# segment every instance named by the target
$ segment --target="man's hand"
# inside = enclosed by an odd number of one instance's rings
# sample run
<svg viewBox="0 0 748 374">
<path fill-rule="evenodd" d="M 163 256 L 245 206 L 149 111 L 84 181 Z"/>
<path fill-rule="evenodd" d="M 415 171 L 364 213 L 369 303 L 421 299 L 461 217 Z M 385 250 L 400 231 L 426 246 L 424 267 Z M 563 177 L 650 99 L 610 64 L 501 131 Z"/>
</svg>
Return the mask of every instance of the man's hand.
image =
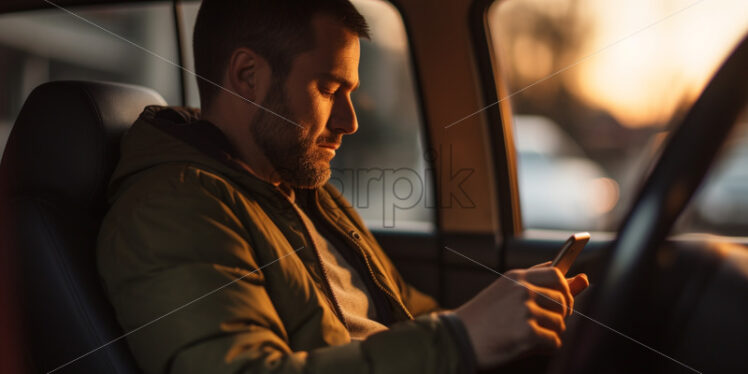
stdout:
<svg viewBox="0 0 748 374">
<path fill-rule="evenodd" d="M 583 274 L 567 279 L 555 268 L 543 263 L 527 269 L 509 271 L 469 301 L 455 310 L 456 315 L 463 321 L 475 351 L 479 368 L 488 368 L 505 363 L 529 353 L 547 351 L 560 347 L 561 343 L 560 335 L 566 328 L 564 319 L 572 313 L 574 297 L 589 286 L 587 276 Z"/>
</svg>

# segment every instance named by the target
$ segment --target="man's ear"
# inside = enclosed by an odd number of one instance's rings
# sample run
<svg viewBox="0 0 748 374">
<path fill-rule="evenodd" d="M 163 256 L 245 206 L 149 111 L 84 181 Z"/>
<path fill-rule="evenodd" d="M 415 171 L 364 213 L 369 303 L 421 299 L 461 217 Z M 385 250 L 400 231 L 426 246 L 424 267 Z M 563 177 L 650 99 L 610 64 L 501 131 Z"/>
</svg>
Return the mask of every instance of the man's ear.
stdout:
<svg viewBox="0 0 748 374">
<path fill-rule="evenodd" d="M 263 58 L 258 55 L 252 50 L 248 48 L 238 48 L 233 53 L 229 61 L 227 68 L 227 81 L 229 85 L 228 89 L 248 100 L 255 102 L 261 99 L 264 95 L 265 88 L 269 73 L 268 65 Z"/>
</svg>

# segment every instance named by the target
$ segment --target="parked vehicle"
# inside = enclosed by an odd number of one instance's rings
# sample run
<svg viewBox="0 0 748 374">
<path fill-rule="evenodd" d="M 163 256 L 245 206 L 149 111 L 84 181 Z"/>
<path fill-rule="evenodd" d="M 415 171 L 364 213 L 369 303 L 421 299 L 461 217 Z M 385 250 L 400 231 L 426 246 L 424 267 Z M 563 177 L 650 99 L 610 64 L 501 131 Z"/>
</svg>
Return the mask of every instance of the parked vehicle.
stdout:
<svg viewBox="0 0 748 374">
<path fill-rule="evenodd" d="M 514 119 L 515 136 L 517 140 L 518 168 L 518 177 L 520 189 L 522 193 L 520 200 L 525 225 L 536 228 L 551 228 L 573 230 L 604 230 L 606 216 L 618 203 L 618 184 L 605 173 L 601 166 L 585 156 L 578 144 L 551 120 L 542 116 L 516 115 Z M 554 189 L 547 188 L 551 183 Z"/>
</svg>

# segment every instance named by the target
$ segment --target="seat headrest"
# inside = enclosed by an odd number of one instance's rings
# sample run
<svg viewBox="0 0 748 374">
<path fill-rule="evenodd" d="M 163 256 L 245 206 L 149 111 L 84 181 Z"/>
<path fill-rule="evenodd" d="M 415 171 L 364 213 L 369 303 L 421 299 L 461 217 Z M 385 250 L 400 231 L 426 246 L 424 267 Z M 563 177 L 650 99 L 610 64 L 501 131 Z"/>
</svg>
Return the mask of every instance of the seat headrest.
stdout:
<svg viewBox="0 0 748 374">
<path fill-rule="evenodd" d="M 58 81 L 43 84 L 32 91 L 25 103 L 10 134 L 2 162 L 2 178 L 7 181 L 8 192 L 12 195 L 33 193 L 51 198 L 60 198 L 70 202 L 83 209 L 96 208 L 119 156 L 119 139 L 147 105 L 165 105 L 165 100 L 155 91 L 140 86 L 104 82 Z"/>
</svg>

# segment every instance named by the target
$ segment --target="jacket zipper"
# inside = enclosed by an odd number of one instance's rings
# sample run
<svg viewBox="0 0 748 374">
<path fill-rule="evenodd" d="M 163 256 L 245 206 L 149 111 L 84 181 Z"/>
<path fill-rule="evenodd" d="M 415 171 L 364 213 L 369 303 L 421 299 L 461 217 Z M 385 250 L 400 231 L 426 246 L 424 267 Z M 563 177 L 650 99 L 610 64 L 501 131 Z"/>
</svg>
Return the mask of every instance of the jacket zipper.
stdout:
<svg viewBox="0 0 748 374">
<path fill-rule="evenodd" d="M 393 295 L 390 291 L 379 282 L 379 280 L 374 273 L 368 256 L 365 251 L 357 242 L 347 239 L 348 243 L 353 243 L 363 258 L 369 272 L 370 277 L 381 291 L 391 298 L 410 319 L 414 319 L 412 315 L 398 298 Z M 338 227 L 334 226 L 335 229 L 342 234 L 347 237 L 347 235 L 343 232 Z"/>
<path fill-rule="evenodd" d="M 363 258 L 369 273 L 370 277 L 378 288 L 394 301 L 400 308 L 410 319 L 415 319 L 412 315 L 398 298 L 397 298 L 381 284 L 374 273 L 367 254 L 360 244 L 352 240 L 337 226 L 328 219 L 324 214 L 320 214 L 325 221 L 344 237 L 348 242 L 353 244 L 358 249 L 360 254 Z M 319 204 L 316 192 L 315 191 L 314 198 L 315 204 L 318 212 L 321 212 L 321 207 Z"/>
<path fill-rule="evenodd" d="M 292 207 L 299 220 L 300 220 L 309 240 L 311 241 L 311 246 L 321 270 L 322 274 L 322 277 L 334 309 L 340 320 L 346 328 L 348 330 L 350 330 L 341 308 L 335 296 L 328 278 L 327 272 L 320 255 L 315 241 L 312 236 L 311 231 L 302 217 L 296 206 L 292 203 Z"/>
</svg>

